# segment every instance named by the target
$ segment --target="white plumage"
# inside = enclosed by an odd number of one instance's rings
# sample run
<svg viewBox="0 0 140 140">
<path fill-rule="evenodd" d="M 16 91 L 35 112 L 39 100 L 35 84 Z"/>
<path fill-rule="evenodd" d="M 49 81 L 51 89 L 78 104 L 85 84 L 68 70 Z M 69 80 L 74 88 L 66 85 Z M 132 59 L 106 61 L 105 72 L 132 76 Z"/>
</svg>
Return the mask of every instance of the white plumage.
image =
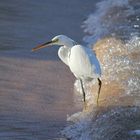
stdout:
<svg viewBox="0 0 140 140">
<path fill-rule="evenodd" d="M 70 51 L 69 59 L 68 63 L 69 61 L 69 66 L 71 70 L 74 74 L 77 77 L 75 78 L 86 80 L 100 77 L 100 70 L 99 72 L 96 66 L 91 60 L 89 56 L 86 52 L 85 50 L 89 48 L 85 48 L 80 45 L 76 45 L 72 47 Z M 93 54 L 92 58 L 92 60 L 94 56 L 94 60 L 95 58 L 95 57 Z M 96 62 L 97 60 L 97 59 L 95 60 Z"/>
<path fill-rule="evenodd" d="M 58 51 L 58 55 L 61 60 L 67 65 L 68 65 L 71 71 L 75 76 L 76 78 L 80 80 L 81 84 L 82 92 L 83 92 L 84 102 L 86 102 L 85 97 L 85 93 L 83 85 L 83 80 L 87 80 L 98 79 L 99 85 L 98 95 L 97 100 L 97 106 L 98 104 L 98 100 L 101 87 L 101 79 L 100 81 L 101 71 L 100 66 L 98 61 L 95 55 L 91 49 L 84 47 L 73 40 L 64 35 L 59 35 L 55 37 L 50 41 L 34 48 L 31 50 L 33 51 L 37 50 L 41 48 L 43 48 L 47 46 L 54 45 L 59 45 L 61 46 Z"/>
</svg>

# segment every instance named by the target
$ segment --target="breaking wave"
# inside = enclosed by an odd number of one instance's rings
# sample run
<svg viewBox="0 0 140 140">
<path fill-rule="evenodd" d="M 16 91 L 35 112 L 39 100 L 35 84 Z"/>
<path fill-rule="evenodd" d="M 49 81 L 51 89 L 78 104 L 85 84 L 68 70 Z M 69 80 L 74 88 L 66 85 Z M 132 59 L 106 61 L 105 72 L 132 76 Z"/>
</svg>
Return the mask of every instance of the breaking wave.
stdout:
<svg viewBox="0 0 140 140">
<path fill-rule="evenodd" d="M 85 83 L 85 87 L 87 95 L 86 96 L 88 106 L 87 109 L 76 113 L 67 118 L 72 123 L 66 127 L 61 133 L 72 140 L 118 140 L 129 140 L 131 139 L 136 140 L 140 139 L 139 133 L 133 133 L 140 131 L 140 68 L 140 4 L 139 0 L 120 0 L 116 1 L 112 0 L 104 0 L 97 3 L 97 8 L 95 12 L 88 17 L 86 21 L 84 21 L 83 26 L 86 35 L 83 40 L 88 43 L 89 47 L 93 48 L 100 63 L 102 71 L 102 83 L 103 83 L 100 95 L 99 105 L 98 109 L 96 106 L 96 102 L 98 86 L 96 79 L 89 83 Z M 77 91 L 75 96 L 83 96 L 79 93 L 81 92 L 79 83 L 77 80 L 75 83 L 75 87 Z"/>
</svg>

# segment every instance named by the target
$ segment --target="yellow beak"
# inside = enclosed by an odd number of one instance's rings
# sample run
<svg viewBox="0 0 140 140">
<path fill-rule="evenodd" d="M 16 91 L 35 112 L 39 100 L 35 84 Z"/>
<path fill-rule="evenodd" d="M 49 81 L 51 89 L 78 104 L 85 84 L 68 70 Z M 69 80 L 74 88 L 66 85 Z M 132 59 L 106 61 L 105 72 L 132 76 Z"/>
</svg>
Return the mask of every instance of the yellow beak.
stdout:
<svg viewBox="0 0 140 140">
<path fill-rule="evenodd" d="M 53 41 L 49 41 L 49 42 L 43 44 L 36 47 L 31 50 L 34 51 L 44 48 L 53 44 Z"/>
</svg>

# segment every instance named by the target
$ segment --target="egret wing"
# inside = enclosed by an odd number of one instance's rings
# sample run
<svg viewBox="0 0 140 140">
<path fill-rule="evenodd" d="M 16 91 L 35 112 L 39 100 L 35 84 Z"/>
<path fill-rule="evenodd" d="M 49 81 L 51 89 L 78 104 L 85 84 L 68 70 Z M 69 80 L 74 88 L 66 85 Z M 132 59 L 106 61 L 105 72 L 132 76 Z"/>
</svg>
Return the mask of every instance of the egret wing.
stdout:
<svg viewBox="0 0 140 140">
<path fill-rule="evenodd" d="M 101 75 L 101 69 L 100 64 L 97 58 L 95 53 L 92 49 L 84 47 L 83 47 L 85 51 L 88 55 L 91 63 L 92 65 L 93 66 L 94 66 L 95 73 L 99 75 Z"/>
<path fill-rule="evenodd" d="M 98 62 L 95 61 L 98 61 L 96 57 L 91 51 L 80 45 L 76 45 L 72 47 L 71 50 L 69 61 L 69 66 L 71 70 L 77 78 L 83 78 L 85 79 L 99 77 L 100 75 L 100 67 Z"/>
</svg>

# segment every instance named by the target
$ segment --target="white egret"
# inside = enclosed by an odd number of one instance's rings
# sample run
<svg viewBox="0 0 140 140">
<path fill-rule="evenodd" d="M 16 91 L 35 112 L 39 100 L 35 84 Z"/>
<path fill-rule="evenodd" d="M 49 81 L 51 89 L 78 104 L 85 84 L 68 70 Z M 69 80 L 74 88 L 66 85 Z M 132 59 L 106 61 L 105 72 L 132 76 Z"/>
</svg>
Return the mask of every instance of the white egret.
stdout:
<svg viewBox="0 0 140 140">
<path fill-rule="evenodd" d="M 98 102 L 101 86 L 102 83 L 100 79 L 101 73 L 101 71 L 99 63 L 95 55 L 91 49 L 84 47 L 73 40 L 64 35 L 57 35 L 59 36 L 55 36 L 52 40 L 48 42 L 38 46 L 32 49 L 32 51 L 35 51 L 42 48 L 52 45 L 59 45 L 61 46 L 58 51 L 58 55 L 61 60 L 69 67 L 71 71 L 80 82 L 83 95 L 84 104 L 86 105 L 86 97 L 84 88 L 83 83 L 84 80 L 91 80 L 96 78 L 98 81 L 99 86 L 97 100 L 97 105 L 98 107 Z"/>
</svg>

